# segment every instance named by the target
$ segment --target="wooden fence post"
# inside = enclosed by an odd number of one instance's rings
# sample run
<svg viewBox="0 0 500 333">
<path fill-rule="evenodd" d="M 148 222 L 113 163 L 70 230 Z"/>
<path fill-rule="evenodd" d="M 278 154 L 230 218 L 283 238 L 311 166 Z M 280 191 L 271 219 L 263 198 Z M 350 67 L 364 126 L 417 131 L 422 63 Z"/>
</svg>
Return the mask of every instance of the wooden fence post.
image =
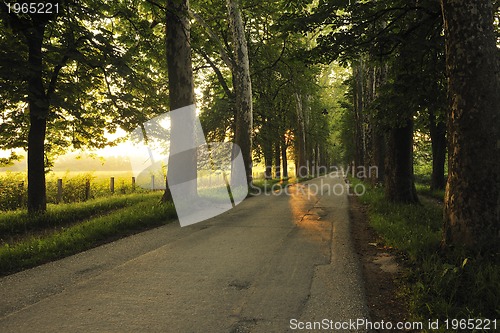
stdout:
<svg viewBox="0 0 500 333">
<path fill-rule="evenodd" d="M 56 202 L 59 203 L 62 201 L 63 189 L 63 181 L 62 179 L 58 179 L 57 182 L 57 193 Z"/>
<path fill-rule="evenodd" d="M 155 177 L 153 174 L 151 177 L 151 188 L 154 192 L 155 188 Z"/>
<path fill-rule="evenodd" d="M 113 193 L 114 193 L 114 182 L 115 178 L 113 177 L 111 177 L 110 180 L 110 192 Z"/>
<path fill-rule="evenodd" d="M 134 177 L 132 177 L 132 192 L 136 191 L 135 190 L 136 178 Z"/>
</svg>

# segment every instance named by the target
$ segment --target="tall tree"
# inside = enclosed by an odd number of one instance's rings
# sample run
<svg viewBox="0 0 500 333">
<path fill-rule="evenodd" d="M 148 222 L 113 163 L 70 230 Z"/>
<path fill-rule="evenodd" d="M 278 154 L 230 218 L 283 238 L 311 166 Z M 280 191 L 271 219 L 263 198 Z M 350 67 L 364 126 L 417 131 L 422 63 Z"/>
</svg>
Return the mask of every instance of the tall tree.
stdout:
<svg viewBox="0 0 500 333">
<path fill-rule="evenodd" d="M 306 135 L 306 123 L 305 119 L 304 110 L 303 98 L 299 92 L 294 92 L 296 104 L 295 107 L 297 115 L 297 127 L 296 150 L 296 173 L 297 177 L 307 177 L 309 174 L 307 159 L 306 142 L 307 144 Z"/>
<path fill-rule="evenodd" d="M 246 168 L 247 182 L 251 185 L 252 179 L 252 146 L 253 124 L 253 111 L 252 90 L 247 43 L 243 22 L 241 14 L 239 0 L 227 0 L 227 6 L 232 38 L 234 59 L 233 78 L 233 84 L 235 92 L 235 143 L 240 147 L 244 163 Z"/>
<path fill-rule="evenodd" d="M 101 1 L 89 0 L 80 2 L 58 1 L 58 14 L 17 13 L 13 10 L 9 11 L 5 2 L 0 3 L 0 18 L 2 22 L 2 37 L 0 41 L 0 80 L 7 91 L 0 92 L 2 100 L 2 119 L 0 136 L 8 139 L 0 143 L 2 147 L 28 149 L 28 208 L 30 212 L 43 212 L 46 208 L 45 175 L 51 156 L 69 147 L 79 148 L 83 146 L 101 147 L 109 143 L 104 134 L 114 132 L 119 127 L 132 128 L 147 118 L 140 110 L 145 99 L 155 100 L 156 92 L 147 97 L 136 92 L 145 90 L 146 82 L 150 83 L 153 77 L 160 77 L 159 72 L 152 76 L 148 65 L 141 68 L 138 72 L 133 67 L 143 63 L 144 54 L 150 54 L 137 45 L 137 35 L 149 36 L 150 24 L 147 19 L 139 19 L 136 11 L 130 9 L 130 4 L 119 1 L 109 5 Z M 23 108 L 26 101 L 28 105 L 27 112 Z M 153 109 L 157 110 L 160 103 L 156 103 Z"/>
<path fill-rule="evenodd" d="M 28 210 L 31 212 L 46 211 L 45 163 L 44 144 L 46 133 L 46 127 L 49 110 L 49 104 L 50 94 L 54 92 L 51 86 L 46 92 L 43 81 L 43 56 L 42 49 L 45 30 L 50 17 L 45 15 L 32 15 L 29 21 L 25 20 L 19 19 L 24 26 L 21 31 L 25 37 L 28 48 L 28 99 L 30 119 L 30 127 L 28 137 Z M 53 78 L 57 79 L 57 74 L 55 71 Z M 19 18 L 14 16 L 14 20 Z"/>
<path fill-rule="evenodd" d="M 388 200 L 392 201 L 410 203 L 414 203 L 419 202 L 414 182 L 413 167 L 413 120 L 407 120 L 405 124 L 399 127 L 391 128 L 388 134 L 388 141 L 385 166 L 385 196 Z"/>
<path fill-rule="evenodd" d="M 354 98 L 353 103 L 353 107 L 355 122 L 355 144 L 356 148 L 354 161 L 355 167 L 362 167 L 364 164 L 365 147 L 363 137 L 364 139 L 364 128 L 363 124 L 364 114 L 365 113 L 364 108 L 365 105 L 363 89 L 364 91 L 364 78 L 365 66 L 363 66 L 363 62 L 361 58 L 358 63 L 353 65 L 354 86 L 353 89 Z"/>
<path fill-rule="evenodd" d="M 168 69 L 169 89 L 169 102 L 171 111 L 195 104 L 193 76 L 191 57 L 190 34 L 189 7 L 189 0 L 168 0 L 166 10 L 166 53 Z M 187 176 L 192 180 L 196 179 L 197 167 L 196 159 L 194 133 L 192 138 L 188 135 L 183 135 L 182 133 L 191 129 L 190 123 L 179 123 L 177 116 L 171 119 L 171 138 L 170 153 L 167 175 L 167 179 L 178 179 Z M 192 147 L 191 153 L 174 155 L 177 151 L 174 150 L 174 145 L 186 147 Z M 162 201 L 172 201 L 172 195 L 167 181 L 166 187 Z M 197 188 L 195 182 L 188 189 L 190 193 L 184 193 L 190 196 L 196 195 Z M 184 119 L 195 119 L 195 108 L 188 108 L 182 111 L 194 113 Z M 181 137 L 193 140 L 190 142 L 175 142 L 174 139 Z"/>
<path fill-rule="evenodd" d="M 444 246 L 463 246 L 472 251 L 490 250 L 497 254 L 499 249 L 500 199 L 500 169 L 498 165 L 500 158 L 500 118 L 499 107 L 500 103 L 499 62 L 499 51 L 496 44 L 493 22 L 493 7 L 491 1 L 442 0 L 446 45 L 446 64 L 448 75 L 448 86 L 450 107 L 448 121 L 449 171 L 445 200 L 445 211 L 443 241 Z"/>
</svg>

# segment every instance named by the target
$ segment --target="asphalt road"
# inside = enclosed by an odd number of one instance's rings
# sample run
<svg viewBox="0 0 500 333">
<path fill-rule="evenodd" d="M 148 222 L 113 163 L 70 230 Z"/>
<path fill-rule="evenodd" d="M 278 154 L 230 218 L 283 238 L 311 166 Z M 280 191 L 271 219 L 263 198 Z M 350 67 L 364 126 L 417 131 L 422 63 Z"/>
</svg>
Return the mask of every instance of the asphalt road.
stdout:
<svg viewBox="0 0 500 333">
<path fill-rule="evenodd" d="M 232 210 L 215 218 L 184 228 L 175 223 L 114 242 L 68 258 L 0 279 L 0 332 L 266 332 L 311 331 L 298 329 L 319 321 L 331 325 L 368 317 L 358 262 L 353 252 L 350 239 L 347 195 L 340 177 L 327 176 L 289 187 L 286 191 L 249 198 Z M 317 330 L 313 331 L 364 332 L 352 330 Z"/>
</svg>

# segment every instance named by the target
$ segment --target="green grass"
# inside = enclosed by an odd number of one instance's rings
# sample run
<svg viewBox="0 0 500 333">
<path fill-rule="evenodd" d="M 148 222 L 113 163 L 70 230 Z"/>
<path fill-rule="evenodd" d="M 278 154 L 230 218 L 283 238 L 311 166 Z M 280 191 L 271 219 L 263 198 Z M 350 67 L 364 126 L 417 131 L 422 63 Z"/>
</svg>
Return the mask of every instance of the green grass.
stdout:
<svg viewBox="0 0 500 333">
<path fill-rule="evenodd" d="M 498 263 L 498 258 L 475 258 L 465 255 L 460 251 L 444 253 L 440 250 L 440 245 L 442 225 L 442 207 L 434 201 L 422 200 L 422 205 L 409 205 L 390 203 L 384 199 L 383 188 L 373 188 L 366 184 L 367 190 L 364 196 L 359 197 L 360 201 L 369 206 L 368 211 L 370 223 L 387 245 L 396 249 L 405 260 L 407 268 L 403 282 L 402 290 L 408 299 L 412 319 L 417 320 L 440 319 L 485 318 L 494 319 L 500 317 L 500 309 L 497 304 L 500 297 L 500 267 Z M 350 179 L 353 185 L 360 183 L 359 179 Z"/>
<path fill-rule="evenodd" d="M 20 241 L 0 246 L 0 275 L 5 275 L 80 252 L 96 246 L 145 229 L 165 224 L 175 219 L 175 207 L 171 204 L 159 204 L 160 193 L 144 195 L 136 195 L 122 208 L 109 204 L 114 209 L 103 215 L 93 217 L 89 219 L 77 218 L 83 222 L 66 227 L 57 228 L 52 232 L 25 238 Z M 69 216 L 67 211 L 73 211 L 81 209 L 87 214 L 90 210 L 83 210 L 87 205 L 77 204 L 64 207 L 51 207 L 46 215 L 59 216 Z M 62 218 L 60 221 L 67 221 Z M 105 204 L 101 202 L 101 207 Z"/>
<path fill-rule="evenodd" d="M 423 253 L 430 251 L 437 251 L 441 235 L 441 221 L 440 217 L 442 214 L 440 207 L 431 203 L 425 203 L 421 206 L 397 204 L 392 203 L 384 199 L 384 193 L 383 188 L 371 188 L 365 184 L 367 191 L 364 195 L 359 197 L 361 202 L 370 206 L 370 222 L 377 232 L 382 235 L 387 245 L 397 248 L 404 251 L 414 259 Z M 354 186 L 361 182 L 352 178 L 352 185 Z"/>
<path fill-rule="evenodd" d="M 429 185 L 425 183 L 416 183 L 415 185 L 418 193 L 425 196 L 433 198 L 437 200 L 442 201 L 444 200 L 445 191 L 443 190 L 431 190 Z"/>
<path fill-rule="evenodd" d="M 46 213 L 37 215 L 29 215 L 26 210 L 20 210 L 3 212 L 0 216 L 0 236 L 5 242 L 6 237 L 38 230 L 44 229 L 48 227 L 54 227 L 63 226 L 90 218 L 94 216 L 107 213 L 111 211 L 133 205 L 150 197 L 158 198 L 158 193 L 151 193 L 147 194 L 137 194 L 118 196 L 112 196 L 105 198 L 100 198 L 84 202 L 69 204 L 49 204 Z"/>
</svg>

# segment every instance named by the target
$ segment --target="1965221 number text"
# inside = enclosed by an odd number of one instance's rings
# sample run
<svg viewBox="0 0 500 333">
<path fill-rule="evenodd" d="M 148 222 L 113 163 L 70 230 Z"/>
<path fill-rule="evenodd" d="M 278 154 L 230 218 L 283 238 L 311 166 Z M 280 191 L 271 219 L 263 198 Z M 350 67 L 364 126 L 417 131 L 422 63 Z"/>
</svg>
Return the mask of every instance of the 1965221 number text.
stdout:
<svg viewBox="0 0 500 333">
<path fill-rule="evenodd" d="M 59 3 L 51 3 L 49 2 L 45 3 L 27 2 L 18 2 L 14 3 L 7 3 L 8 11 L 9 13 L 22 14 L 55 14 L 59 13 Z"/>
</svg>

